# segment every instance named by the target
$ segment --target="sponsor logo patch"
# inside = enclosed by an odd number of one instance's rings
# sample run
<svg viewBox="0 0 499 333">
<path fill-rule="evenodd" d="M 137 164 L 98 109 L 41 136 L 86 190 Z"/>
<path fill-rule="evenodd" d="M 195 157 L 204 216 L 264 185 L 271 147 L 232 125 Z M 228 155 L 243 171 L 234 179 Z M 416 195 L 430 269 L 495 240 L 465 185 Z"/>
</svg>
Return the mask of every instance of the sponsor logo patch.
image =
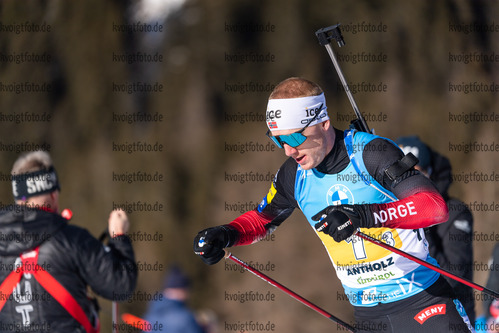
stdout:
<svg viewBox="0 0 499 333">
<path fill-rule="evenodd" d="M 327 195 L 327 201 L 328 205 L 337 205 L 350 204 L 354 204 L 354 200 L 353 195 L 349 188 L 346 186 L 341 184 L 338 184 L 334 185 L 328 190 Z"/>
<path fill-rule="evenodd" d="M 436 315 L 442 315 L 446 314 L 446 304 L 435 304 L 437 305 L 430 306 L 424 309 L 415 316 L 414 319 L 422 325 L 426 320 Z"/>
</svg>

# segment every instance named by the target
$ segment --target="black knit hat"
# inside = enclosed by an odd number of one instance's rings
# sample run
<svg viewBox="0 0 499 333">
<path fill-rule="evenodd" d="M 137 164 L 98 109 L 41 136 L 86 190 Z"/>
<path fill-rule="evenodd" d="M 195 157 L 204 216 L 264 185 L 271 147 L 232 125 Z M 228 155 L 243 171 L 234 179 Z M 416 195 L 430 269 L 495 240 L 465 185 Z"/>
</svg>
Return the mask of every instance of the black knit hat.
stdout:
<svg viewBox="0 0 499 333">
<path fill-rule="evenodd" d="M 184 273 L 177 265 L 173 265 L 170 269 L 170 270 L 164 281 L 164 288 L 189 288 L 190 284 L 190 280 Z"/>
</svg>

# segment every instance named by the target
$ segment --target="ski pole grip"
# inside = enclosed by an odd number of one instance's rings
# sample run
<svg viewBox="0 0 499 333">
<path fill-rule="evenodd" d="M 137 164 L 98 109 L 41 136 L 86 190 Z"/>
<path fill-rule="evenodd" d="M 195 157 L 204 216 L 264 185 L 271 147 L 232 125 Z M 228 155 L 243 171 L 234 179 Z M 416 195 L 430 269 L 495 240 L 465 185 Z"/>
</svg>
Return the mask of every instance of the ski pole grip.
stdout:
<svg viewBox="0 0 499 333">
<path fill-rule="evenodd" d="M 341 33 L 340 27 L 339 29 L 340 24 L 335 25 L 319 29 L 315 33 L 318 39 L 321 46 L 324 46 L 328 44 L 332 41 L 332 39 L 336 40 L 337 43 L 339 47 L 345 46 L 345 42 Z"/>
</svg>

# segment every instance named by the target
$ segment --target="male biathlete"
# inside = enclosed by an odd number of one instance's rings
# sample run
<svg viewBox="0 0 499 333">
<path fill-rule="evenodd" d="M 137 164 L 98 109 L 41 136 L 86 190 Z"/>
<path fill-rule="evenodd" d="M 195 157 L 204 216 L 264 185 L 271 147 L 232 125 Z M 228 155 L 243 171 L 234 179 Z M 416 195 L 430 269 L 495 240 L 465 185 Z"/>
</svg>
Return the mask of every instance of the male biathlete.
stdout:
<svg viewBox="0 0 499 333">
<path fill-rule="evenodd" d="M 206 264 L 216 264 L 224 255 L 224 248 L 255 243 L 275 230 L 296 208 L 300 209 L 323 243 L 350 302 L 354 307 L 356 332 L 396 332 L 467 331 L 472 329 L 464 310 L 444 278 L 438 273 L 353 235 L 359 230 L 426 261 L 436 265 L 435 260 L 429 256 L 423 228 L 444 222 L 449 218 L 445 202 L 431 181 L 414 169 L 417 159 L 410 155 L 406 155 L 390 140 L 367 133 L 353 130 L 341 131 L 333 127 L 328 116 L 324 93 L 318 85 L 305 79 L 292 77 L 278 84 L 269 97 L 267 108 L 267 134 L 288 157 L 278 171 L 268 193 L 254 210 L 244 213 L 230 223 L 202 230 L 194 239 L 194 250 Z"/>
</svg>

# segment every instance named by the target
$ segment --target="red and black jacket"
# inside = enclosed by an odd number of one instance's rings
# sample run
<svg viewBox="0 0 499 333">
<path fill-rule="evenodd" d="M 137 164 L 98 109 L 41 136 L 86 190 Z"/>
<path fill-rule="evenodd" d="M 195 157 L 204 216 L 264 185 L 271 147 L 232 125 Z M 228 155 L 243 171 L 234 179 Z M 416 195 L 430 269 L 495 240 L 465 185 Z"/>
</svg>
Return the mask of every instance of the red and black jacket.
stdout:
<svg viewBox="0 0 499 333">
<path fill-rule="evenodd" d="M 98 321 L 95 301 L 87 296 L 88 286 L 98 295 L 111 300 L 124 300 L 131 295 L 136 285 L 137 277 L 137 269 L 130 239 L 126 235 L 111 239 L 106 247 L 84 229 L 74 225 L 69 225 L 66 219 L 57 214 L 38 210 L 32 210 L 15 205 L 0 212 L 0 302 L 3 306 L 0 312 L 0 332 L 89 332 L 88 328 L 84 328 L 81 322 L 87 320 L 98 330 Z M 9 276 L 11 281 L 22 260 L 21 255 L 36 249 L 38 254 L 37 267 L 31 267 L 27 261 L 20 277 L 20 281 L 13 290 L 5 287 Z M 56 295 L 61 295 L 61 288 L 65 289 L 72 300 L 63 305 Z M 29 274 L 34 271 L 43 271 L 49 274 Z M 79 313 L 74 308 L 80 306 L 80 318 L 73 313 Z M 46 283 L 49 278 L 53 278 L 51 283 Z"/>
</svg>

